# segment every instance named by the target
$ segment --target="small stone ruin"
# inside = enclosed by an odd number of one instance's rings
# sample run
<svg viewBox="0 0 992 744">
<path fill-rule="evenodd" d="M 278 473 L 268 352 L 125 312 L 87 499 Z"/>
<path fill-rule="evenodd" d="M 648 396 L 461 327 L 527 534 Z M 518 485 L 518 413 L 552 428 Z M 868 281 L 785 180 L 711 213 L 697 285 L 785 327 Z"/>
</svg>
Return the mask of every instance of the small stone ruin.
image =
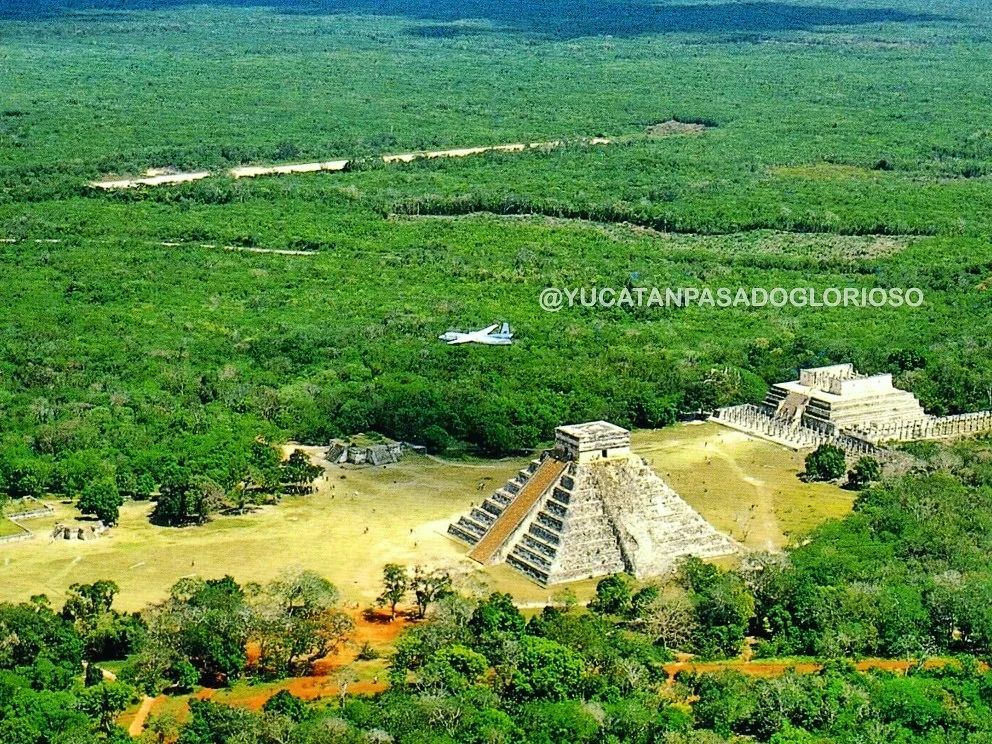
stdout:
<svg viewBox="0 0 992 744">
<path fill-rule="evenodd" d="M 374 433 L 362 433 L 346 439 L 336 439 L 332 441 L 327 451 L 326 460 L 331 463 L 336 464 L 372 465 L 376 466 L 395 463 L 399 462 L 403 454 L 403 445 L 399 442 L 395 441 Z"/>
<path fill-rule="evenodd" d="M 95 523 L 89 524 L 69 524 L 59 523 L 55 525 L 51 534 L 52 539 L 74 540 L 87 541 L 96 539 L 108 529 L 100 520 Z"/>
</svg>

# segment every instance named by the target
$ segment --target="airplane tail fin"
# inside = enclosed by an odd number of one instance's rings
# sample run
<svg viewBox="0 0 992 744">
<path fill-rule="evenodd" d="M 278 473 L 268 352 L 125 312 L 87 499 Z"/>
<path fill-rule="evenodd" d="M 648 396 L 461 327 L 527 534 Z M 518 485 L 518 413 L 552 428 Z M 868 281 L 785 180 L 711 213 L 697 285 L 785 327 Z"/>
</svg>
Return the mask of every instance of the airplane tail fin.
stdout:
<svg viewBox="0 0 992 744">
<path fill-rule="evenodd" d="M 510 336 L 510 327 L 509 323 L 505 322 L 501 326 L 500 335 L 503 336 Z"/>
</svg>

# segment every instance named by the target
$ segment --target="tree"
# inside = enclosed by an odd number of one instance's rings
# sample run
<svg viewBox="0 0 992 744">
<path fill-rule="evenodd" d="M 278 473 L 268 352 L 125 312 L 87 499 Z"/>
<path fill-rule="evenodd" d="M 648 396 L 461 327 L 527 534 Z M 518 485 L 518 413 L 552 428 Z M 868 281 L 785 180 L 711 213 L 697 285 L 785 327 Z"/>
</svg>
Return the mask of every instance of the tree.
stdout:
<svg viewBox="0 0 992 744">
<path fill-rule="evenodd" d="M 249 511 L 249 507 L 257 506 L 265 502 L 268 498 L 263 491 L 259 489 L 256 483 L 251 484 L 242 482 L 234 485 L 227 495 L 227 499 L 230 509 L 237 514 L 243 514 Z"/>
<path fill-rule="evenodd" d="M 192 478 L 188 471 L 173 468 L 167 475 L 160 488 L 160 493 L 151 516 L 152 522 L 172 526 L 183 526 L 191 524 L 202 524 L 223 504 L 224 494 L 223 489 L 215 482 L 207 478 Z"/>
<path fill-rule="evenodd" d="M 516 700 L 539 700 L 562 701 L 577 695 L 584 680 L 585 666 L 581 656 L 567 647 L 549 639 L 524 635 L 520 641 L 520 651 L 510 681 L 509 695 Z"/>
<path fill-rule="evenodd" d="M 554 744 L 566 742 L 570 744 L 590 744 L 604 741 L 596 715 L 580 701 L 570 700 L 562 702 L 535 701 L 521 705 L 518 723 L 521 729 L 529 734 L 524 740 L 542 744 Z"/>
<path fill-rule="evenodd" d="M 429 571 L 420 566 L 416 566 L 410 584 L 412 590 L 414 594 L 418 610 L 418 617 L 423 619 L 426 615 L 430 605 L 446 596 L 452 592 L 452 580 L 450 574 L 441 568 Z"/>
<path fill-rule="evenodd" d="M 485 656 L 461 645 L 453 645 L 434 654 L 421 671 L 421 682 L 426 687 L 439 688 L 449 694 L 456 694 L 477 683 L 489 668 L 489 663 Z"/>
<path fill-rule="evenodd" d="M 148 717 L 142 740 L 148 744 L 166 744 L 174 739 L 179 729 L 179 723 L 175 716 L 166 712 L 161 714 Z"/>
<path fill-rule="evenodd" d="M 259 720 L 257 715 L 245 709 L 211 702 L 207 700 L 191 699 L 188 704 L 190 711 L 190 721 L 183 727 L 178 744 L 220 744 L 224 742 L 245 741 L 253 742 L 258 741 L 257 732 Z"/>
<path fill-rule="evenodd" d="M 147 687 L 153 687 L 162 676 L 173 682 L 183 660 L 194 667 L 200 678 L 223 682 L 239 677 L 247 665 L 246 647 L 251 635 L 252 613 L 242 589 L 230 576 L 219 579 L 205 580 L 198 577 L 181 578 L 172 588 L 168 600 L 145 611 L 148 628 L 147 638 L 140 651 L 142 671 L 133 675 Z"/>
<path fill-rule="evenodd" d="M 133 468 L 122 464 L 115 469 L 114 479 L 118 491 L 122 497 L 137 500 L 147 500 L 154 489 L 154 481 L 149 473 L 137 471 Z"/>
<path fill-rule="evenodd" d="M 396 607 L 405 597 L 411 586 L 411 580 L 405 567 L 394 563 L 384 565 L 383 574 L 383 591 L 376 599 L 376 605 L 381 607 L 386 605 L 390 606 L 391 620 L 395 620 L 397 614 Z"/>
<path fill-rule="evenodd" d="M 73 623 L 85 642 L 85 657 L 91 662 L 121 658 L 131 652 L 136 640 L 143 634 L 143 625 L 139 615 L 125 615 L 112 610 L 112 604 L 119 587 L 113 582 L 103 580 L 88 584 L 75 584 L 71 585 L 61 613 L 63 618 Z"/>
<path fill-rule="evenodd" d="M 843 476 L 846 469 L 846 461 L 844 451 L 835 445 L 827 444 L 821 444 L 816 450 L 808 455 L 805 460 L 805 475 L 809 480 L 825 481 L 834 480 Z"/>
<path fill-rule="evenodd" d="M 604 578 L 598 582 L 596 589 L 596 596 L 588 605 L 589 610 L 601 614 L 620 616 L 628 614 L 631 609 L 632 597 L 631 583 L 628 577 L 622 574 L 615 574 Z"/>
<path fill-rule="evenodd" d="M 267 713 L 274 713 L 286 716 L 296 723 L 304 721 L 310 714 L 311 710 L 304 700 L 295 696 L 287 690 L 279 690 L 265 702 L 262 709 Z"/>
<path fill-rule="evenodd" d="M 24 459 L 11 463 L 2 463 L 3 467 L 0 471 L 0 485 L 9 498 L 14 499 L 29 497 L 40 497 L 44 492 L 45 479 L 40 463 L 33 459 Z"/>
<path fill-rule="evenodd" d="M 872 482 L 879 480 L 881 477 L 882 471 L 880 463 L 874 458 L 868 456 L 864 456 L 859 459 L 855 465 L 848 473 L 848 486 L 855 490 L 861 490 L 866 487 Z"/>
<path fill-rule="evenodd" d="M 197 669 L 186 659 L 180 659 L 175 662 L 170 671 L 170 676 L 173 682 L 175 690 L 180 691 L 191 690 L 199 681 L 200 675 Z"/>
<path fill-rule="evenodd" d="M 257 439 L 252 442 L 249 451 L 248 473 L 244 485 L 248 491 L 257 490 L 275 492 L 283 482 L 283 465 L 279 450 L 263 439 Z"/>
<path fill-rule="evenodd" d="M 649 637 L 653 643 L 674 650 L 683 649 L 687 647 L 696 633 L 696 621 L 692 605 L 684 595 L 673 599 L 658 597 L 645 607 L 634 624 L 636 628 Z"/>
<path fill-rule="evenodd" d="M 110 612 L 114 599 L 119 592 L 119 587 L 115 582 L 107 580 L 99 580 L 91 584 L 82 584 L 76 583 L 71 585 L 61 615 L 71 622 L 78 622 L 86 626 L 92 625 L 101 614 Z"/>
<path fill-rule="evenodd" d="M 311 484 L 324 473 L 322 468 L 311 463 L 306 453 L 297 449 L 290 456 L 281 466 L 282 478 L 282 484 L 289 487 L 294 492 L 303 492 L 311 490 Z"/>
<path fill-rule="evenodd" d="M 662 593 L 661 587 L 655 584 L 650 584 L 643 587 L 633 594 L 627 617 L 636 620 L 656 602 Z"/>
<path fill-rule="evenodd" d="M 157 695 L 173 683 L 178 689 L 186 689 L 184 685 L 177 683 L 176 664 L 185 663 L 193 672 L 192 685 L 199 681 L 199 673 L 186 661 L 180 658 L 179 652 L 172 644 L 171 635 L 167 640 L 159 637 L 162 633 L 153 621 L 148 634 L 143 640 L 136 652 L 130 655 L 118 674 L 119 679 L 132 685 L 142 693 L 153 696 Z"/>
<path fill-rule="evenodd" d="M 677 577 L 680 584 L 688 590 L 695 621 L 693 644 L 700 654 L 707 657 L 733 656 L 739 653 L 755 608 L 754 599 L 741 578 L 735 574 L 724 571 L 695 557 L 689 557 L 682 562 Z"/>
<path fill-rule="evenodd" d="M 566 587 L 556 592 L 552 598 L 555 607 L 559 608 L 562 612 L 567 613 L 571 612 L 578 604 L 579 600 L 575 592 L 570 586 Z"/>
<path fill-rule="evenodd" d="M 512 596 L 506 593 L 492 593 L 476 607 L 469 622 L 469 628 L 475 638 L 481 639 L 494 634 L 507 634 L 515 636 L 520 635 L 525 630 L 526 622 L 519 610 L 514 604 Z"/>
<path fill-rule="evenodd" d="M 920 352 L 910 349 L 900 349 L 890 353 L 887 359 L 887 363 L 892 371 L 897 373 L 900 372 L 917 370 L 925 368 L 927 364 L 926 358 Z"/>
<path fill-rule="evenodd" d="M 0 670 L 17 670 L 21 673 L 37 677 L 36 686 L 43 686 L 54 690 L 70 688 L 82 672 L 83 643 L 73 624 L 47 607 L 34 603 L 12 604 L 0 603 Z"/>
<path fill-rule="evenodd" d="M 83 489 L 77 505 L 81 513 L 95 516 L 106 525 L 111 526 L 116 525 L 119 519 L 119 511 L 123 501 L 114 479 L 107 477 L 89 482 Z"/>
<path fill-rule="evenodd" d="M 71 498 L 81 495 L 87 486 L 95 482 L 110 480 L 116 482 L 115 472 L 100 452 L 92 450 L 68 453 L 59 460 L 53 472 L 52 483 L 53 490 L 61 493 Z"/>
<path fill-rule="evenodd" d="M 294 672 L 309 673 L 315 662 L 333 652 L 353 628 L 353 622 L 346 614 L 335 608 L 340 596 L 335 586 L 315 572 L 307 570 L 287 570 L 267 586 L 256 591 L 253 604 L 252 637 L 259 645 L 260 652 L 258 665 L 266 676 L 279 677 Z"/>
<path fill-rule="evenodd" d="M 420 439 L 430 454 L 443 454 L 451 444 L 451 437 L 445 429 L 436 424 L 432 424 L 423 429 Z"/>
<path fill-rule="evenodd" d="M 112 682 L 103 682 L 97 685 L 86 688 L 79 693 L 77 703 L 79 710 L 96 719 L 100 730 L 109 735 L 115 728 L 117 716 L 129 706 L 134 696 L 134 690 L 126 684 Z"/>
<path fill-rule="evenodd" d="M 86 663 L 86 666 L 84 676 L 84 687 L 91 687 L 101 683 L 104 678 L 103 670 L 94 663 Z"/>
</svg>

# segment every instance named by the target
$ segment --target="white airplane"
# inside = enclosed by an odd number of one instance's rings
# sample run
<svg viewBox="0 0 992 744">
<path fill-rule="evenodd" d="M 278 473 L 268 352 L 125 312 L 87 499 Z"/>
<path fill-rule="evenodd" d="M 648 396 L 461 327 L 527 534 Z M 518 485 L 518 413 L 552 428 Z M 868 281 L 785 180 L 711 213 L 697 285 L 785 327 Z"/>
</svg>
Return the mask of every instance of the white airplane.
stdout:
<svg viewBox="0 0 992 744">
<path fill-rule="evenodd" d="M 512 343 L 513 334 L 508 323 L 504 322 L 498 331 L 496 330 L 499 326 L 495 324 L 479 330 L 466 333 L 451 331 L 442 334 L 439 339 L 451 345 L 470 343 L 476 343 L 488 345 L 508 345 Z"/>
</svg>

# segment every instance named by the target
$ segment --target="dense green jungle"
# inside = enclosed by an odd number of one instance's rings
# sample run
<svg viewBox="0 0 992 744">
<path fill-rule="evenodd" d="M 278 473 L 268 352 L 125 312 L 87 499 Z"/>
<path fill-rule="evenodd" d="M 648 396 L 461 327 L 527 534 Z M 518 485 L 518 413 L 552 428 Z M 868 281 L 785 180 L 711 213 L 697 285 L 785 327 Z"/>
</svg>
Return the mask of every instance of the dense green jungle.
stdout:
<svg viewBox="0 0 992 744">
<path fill-rule="evenodd" d="M 810 366 L 852 361 L 863 373 L 888 372 L 936 415 L 992 409 L 992 8 L 977 0 L 582 1 L 390 0 L 4 0 L 0 19 L 0 500 L 82 494 L 114 500 L 229 493 L 261 470 L 279 471 L 269 442 L 325 443 L 332 437 L 373 430 L 454 458 L 532 453 L 563 423 L 605 419 L 629 427 L 657 427 L 763 397 L 768 386 Z M 665 588 L 608 577 L 587 610 L 566 599 L 523 617 L 507 595 L 469 596 L 440 579 L 431 596 L 437 612 L 402 635 L 389 662 L 390 692 L 314 704 L 280 693 L 260 713 L 195 700 L 185 721 L 158 721 L 144 736 L 159 744 L 329 744 L 351 742 L 992 742 L 988 442 L 948 447 L 917 445 L 917 471 L 864 490 L 849 517 L 826 523 L 787 553 L 729 569 L 688 561 Z M 113 609 L 115 584 L 77 585 L 61 609 L 40 593 L 27 604 L 0 604 L 0 742 L 22 744 L 130 741 L 116 717 L 142 696 L 294 674 L 342 642 L 351 629 L 327 580 L 305 572 L 265 586 L 185 578 L 165 602 L 133 616 Z M 547 313 L 538 301 L 545 288 L 919 288 L 921 307 L 570 307 Z M 768 658 L 818 659 L 818 672 L 755 679 L 737 673 L 664 675 L 677 654 L 731 660 L 746 651 Z M 516 335 L 512 346 L 446 346 L 437 335 L 507 321 Z M 345 159 L 345 171 L 234 179 L 231 168 Z M 212 173 L 192 183 L 109 190 L 92 183 L 159 171 Z M 522 151 L 385 163 L 383 154 L 538 142 Z M 938 665 L 864 671 L 851 662 L 866 657 L 937 657 Z M 271 655 L 249 663 L 245 644 L 258 642 Z M 293 482 L 316 476 L 295 460 Z M 121 680 L 97 673 L 108 662 Z"/>
<path fill-rule="evenodd" d="M 342 3 L 132 3 L 122 2 L 8 4 L 0 31 L 0 217 L 4 342 L 0 350 L 0 399 L 5 467 L 34 482 L 27 489 L 56 488 L 61 460 L 88 457 L 153 480 L 175 460 L 230 486 L 230 463 L 258 436 L 320 443 L 333 435 L 371 429 L 432 447 L 499 455 L 536 446 L 561 422 L 605 418 L 625 425 L 658 426 L 720 404 L 759 399 L 767 383 L 790 377 L 799 366 L 851 360 L 867 373 L 889 369 L 936 414 L 988 408 L 992 391 L 988 343 L 992 147 L 988 9 L 979 3 L 715 4 L 564 3 L 553 13 L 546 4 Z M 537 297 L 547 286 L 919 287 L 927 296 L 923 308 L 569 308 L 559 313 L 542 312 Z M 557 149 L 386 165 L 379 154 L 515 142 L 562 141 Z M 216 175 L 192 184 L 103 193 L 87 184 L 108 174 L 137 175 L 149 168 L 208 169 Z M 351 171 L 239 180 L 224 175 L 234 165 L 353 158 Z M 508 348 L 446 347 L 435 339 L 440 332 L 510 321 L 519 342 Z M 652 125 L 672 120 L 704 127 L 667 136 L 650 134 Z M 317 255 L 295 256 L 224 250 L 231 247 L 303 250 Z"/>
</svg>

